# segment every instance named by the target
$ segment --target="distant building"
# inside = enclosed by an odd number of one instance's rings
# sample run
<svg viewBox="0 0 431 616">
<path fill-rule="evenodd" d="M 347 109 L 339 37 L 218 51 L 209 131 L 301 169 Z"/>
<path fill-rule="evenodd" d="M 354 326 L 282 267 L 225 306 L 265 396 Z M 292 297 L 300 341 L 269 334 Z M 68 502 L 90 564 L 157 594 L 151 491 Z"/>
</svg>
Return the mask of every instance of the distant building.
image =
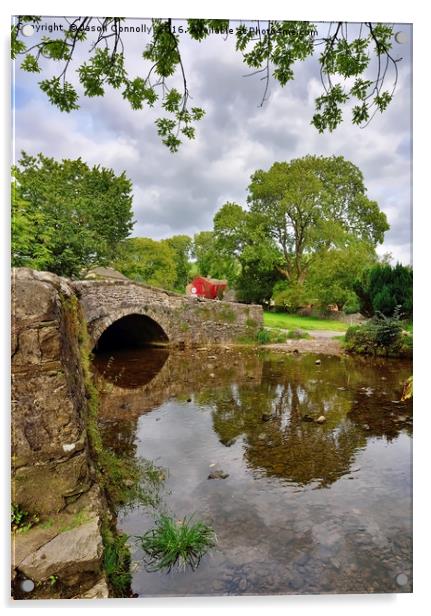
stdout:
<svg viewBox="0 0 431 616">
<path fill-rule="evenodd" d="M 222 299 L 225 291 L 227 288 L 227 280 L 219 280 L 200 276 L 196 276 L 186 287 L 186 294 L 188 295 L 210 299 Z"/>
</svg>

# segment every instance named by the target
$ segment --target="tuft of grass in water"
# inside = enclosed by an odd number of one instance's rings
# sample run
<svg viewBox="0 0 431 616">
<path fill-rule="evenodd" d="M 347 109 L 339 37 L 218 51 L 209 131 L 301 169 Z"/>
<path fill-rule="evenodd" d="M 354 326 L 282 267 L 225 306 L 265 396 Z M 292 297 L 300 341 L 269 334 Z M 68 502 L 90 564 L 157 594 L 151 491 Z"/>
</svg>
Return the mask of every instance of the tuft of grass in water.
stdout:
<svg viewBox="0 0 431 616">
<path fill-rule="evenodd" d="M 170 570 L 176 566 L 182 568 L 189 566 L 195 571 L 202 557 L 212 548 L 216 545 L 217 538 L 213 529 L 201 521 L 193 522 L 191 516 L 178 522 L 166 515 L 161 515 L 157 521 L 155 527 L 147 532 L 142 536 L 137 537 L 140 541 L 142 548 L 146 555 L 144 559 L 148 571 Z"/>
</svg>

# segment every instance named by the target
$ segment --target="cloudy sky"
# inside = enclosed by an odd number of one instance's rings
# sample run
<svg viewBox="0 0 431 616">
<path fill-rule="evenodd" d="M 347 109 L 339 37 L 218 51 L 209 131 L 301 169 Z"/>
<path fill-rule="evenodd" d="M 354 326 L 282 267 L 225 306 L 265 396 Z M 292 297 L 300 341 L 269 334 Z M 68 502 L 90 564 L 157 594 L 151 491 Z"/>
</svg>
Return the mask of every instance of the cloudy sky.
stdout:
<svg viewBox="0 0 431 616">
<path fill-rule="evenodd" d="M 366 129 L 351 125 L 348 114 L 344 123 L 334 133 L 320 135 L 310 123 L 314 110 L 314 99 L 321 94 L 317 57 L 296 65 L 295 80 L 282 89 L 276 82 L 271 82 L 268 101 L 260 108 L 264 85 L 257 76 L 244 77 L 249 71 L 234 48 L 234 38 L 214 35 L 200 44 L 181 36 L 181 49 L 193 106 L 202 106 L 206 111 L 206 117 L 197 124 L 197 138 L 193 141 L 185 141 L 177 154 L 170 153 L 157 135 L 153 120 L 161 114 L 156 110 L 133 111 L 120 93 L 110 89 L 105 97 L 89 99 L 81 97 L 79 110 L 66 114 L 51 106 L 37 85 L 41 76 L 15 70 L 15 135 L 16 157 L 22 149 L 31 154 L 41 153 L 58 158 L 82 158 L 88 163 L 111 167 L 118 173 L 124 170 L 133 183 L 135 224 L 133 235 L 158 239 L 181 233 L 192 235 L 198 231 L 212 228 L 213 215 L 227 200 L 245 205 L 250 175 L 257 169 L 267 169 L 276 161 L 285 161 L 306 155 L 341 155 L 358 166 L 364 175 L 369 197 L 376 200 L 387 216 L 391 227 L 378 253 L 391 252 L 394 259 L 409 264 L 411 259 L 411 26 L 396 25 L 394 30 L 406 32 L 408 40 L 405 44 L 394 43 L 394 58 L 402 57 L 399 80 L 394 101 L 383 115 L 378 114 Z M 127 57 L 127 66 L 131 76 L 145 76 L 148 67 L 141 54 L 149 38 L 149 34 L 124 34 Z M 64 23 L 63 18 L 43 19 L 45 24 Z M 127 20 L 129 25 L 151 23 L 144 20 Z M 84 60 L 86 51 L 82 49 L 75 59 Z M 35 33 L 29 43 L 40 36 Z"/>
</svg>

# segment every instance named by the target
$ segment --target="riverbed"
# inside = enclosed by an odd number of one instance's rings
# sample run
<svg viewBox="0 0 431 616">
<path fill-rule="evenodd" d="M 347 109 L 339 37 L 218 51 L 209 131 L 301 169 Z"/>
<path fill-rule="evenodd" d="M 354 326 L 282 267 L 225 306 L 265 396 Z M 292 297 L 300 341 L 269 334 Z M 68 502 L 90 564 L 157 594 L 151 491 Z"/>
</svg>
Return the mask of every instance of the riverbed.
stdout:
<svg viewBox="0 0 431 616">
<path fill-rule="evenodd" d="M 141 349 L 96 355 L 95 366 L 102 404 L 99 421 L 104 443 L 119 455 L 148 460 L 163 470 L 158 509 L 137 505 L 119 510 L 118 527 L 130 536 L 140 535 L 153 526 L 157 511 L 167 512 L 180 522 L 187 515 L 212 525 L 218 538 L 217 547 L 204 557 L 195 571 L 150 572 L 145 568 L 139 542 L 131 539 L 133 580 L 131 589 L 138 597 L 180 595 L 412 592 L 412 402 L 400 402 L 402 384 L 412 371 L 411 361 L 342 356 L 284 354 L 268 351 L 222 349 L 170 352 L 164 349 Z M 216 471 L 222 471 L 223 479 L 208 479 Z M 323 416 L 322 424 L 314 421 Z"/>
</svg>

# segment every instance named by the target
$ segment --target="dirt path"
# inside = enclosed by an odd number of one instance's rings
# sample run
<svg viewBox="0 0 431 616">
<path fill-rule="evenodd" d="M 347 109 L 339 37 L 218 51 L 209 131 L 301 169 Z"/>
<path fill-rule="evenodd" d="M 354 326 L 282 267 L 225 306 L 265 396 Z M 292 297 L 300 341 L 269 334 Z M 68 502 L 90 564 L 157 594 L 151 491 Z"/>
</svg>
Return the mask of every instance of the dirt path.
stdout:
<svg viewBox="0 0 431 616">
<path fill-rule="evenodd" d="M 322 338 L 329 339 L 338 337 L 342 336 L 345 332 L 341 331 L 325 330 L 306 330 L 309 335 L 313 338 Z"/>
<path fill-rule="evenodd" d="M 288 340 L 284 343 L 270 344 L 264 346 L 267 348 L 284 352 L 292 353 L 296 352 L 301 353 L 317 353 L 329 355 L 340 355 L 344 353 L 340 341 L 332 337 L 316 336 L 309 339 Z M 336 332 L 330 332 L 333 334 Z"/>
</svg>

